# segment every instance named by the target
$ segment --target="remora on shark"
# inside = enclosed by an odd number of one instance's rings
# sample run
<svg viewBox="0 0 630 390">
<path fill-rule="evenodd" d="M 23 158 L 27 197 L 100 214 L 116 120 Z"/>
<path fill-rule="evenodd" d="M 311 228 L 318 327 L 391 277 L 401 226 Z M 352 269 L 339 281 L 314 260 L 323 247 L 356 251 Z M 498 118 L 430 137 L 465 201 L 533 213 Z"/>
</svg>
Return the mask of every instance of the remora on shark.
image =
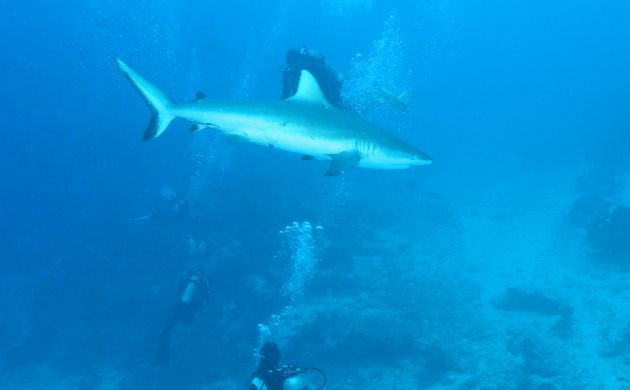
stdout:
<svg viewBox="0 0 630 390">
<path fill-rule="evenodd" d="M 148 141 L 160 136 L 174 119 L 180 118 L 193 123 L 192 132 L 207 128 L 217 129 L 227 135 L 265 146 L 302 154 L 304 159 L 328 159 L 332 161 L 325 175 L 333 176 L 341 174 L 354 166 L 376 169 L 403 169 L 411 166 L 431 164 L 432 160 L 429 156 L 377 126 L 357 116 L 335 108 L 326 101 L 316 80 L 308 71 L 302 70 L 296 95 L 286 100 L 268 101 L 213 101 L 200 94 L 195 102 L 178 104 L 117 58 L 118 67 L 149 106 L 152 116 L 142 140 Z"/>
</svg>

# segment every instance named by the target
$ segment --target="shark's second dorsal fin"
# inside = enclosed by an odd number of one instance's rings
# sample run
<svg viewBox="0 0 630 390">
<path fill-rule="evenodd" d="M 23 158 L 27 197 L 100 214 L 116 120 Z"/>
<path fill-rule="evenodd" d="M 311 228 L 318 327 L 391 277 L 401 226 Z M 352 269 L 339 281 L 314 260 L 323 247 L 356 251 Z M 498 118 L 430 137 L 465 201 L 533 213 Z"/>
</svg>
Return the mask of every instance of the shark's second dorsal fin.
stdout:
<svg viewBox="0 0 630 390">
<path fill-rule="evenodd" d="M 300 78 L 297 90 L 295 95 L 288 99 L 292 101 L 310 103 L 321 104 L 326 106 L 330 106 L 330 104 L 326 99 L 315 77 L 307 70 L 301 70 Z"/>
</svg>

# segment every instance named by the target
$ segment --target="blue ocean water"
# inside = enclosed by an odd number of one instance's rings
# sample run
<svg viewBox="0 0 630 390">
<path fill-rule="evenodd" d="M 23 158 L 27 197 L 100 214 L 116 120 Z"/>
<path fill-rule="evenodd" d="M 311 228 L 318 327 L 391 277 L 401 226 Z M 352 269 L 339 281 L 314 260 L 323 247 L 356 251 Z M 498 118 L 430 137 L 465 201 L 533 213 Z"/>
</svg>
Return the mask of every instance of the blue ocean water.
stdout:
<svg viewBox="0 0 630 390">
<path fill-rule="evenodd" d="M 0 18 L 0 101 L 2 188 L 0 215 L 0 389 L 245 389 L 256 365 L 255 352 L 264 341 L 277 341 L 287 363 L 317 367 L 327 372 L 329 389 L 630 389 L 630 314 L 628 230 L 630 226 L 630 72 L 630 5 L 626 2 L 402 1 L 137 1 L 33 1 L 3 3 Z M 325 177 L 326 161 L 301 161 L 298 155 L 245 143 L 233 144 L 211 128 L 192 135 L 177 121 L 157 141 L 139 141 L 151 113 L 115 66 L 119 57 L 178 101 L 190 101 L 199 89 L 215 99 L 279 99 L 285 50 L 304 45 L 319 51 L 345 78 L 345 96 L 355 100 L 375 85 L 397 94 L 408 92 L 406 112 L 386 105 L 371 107 L 362 115 L 431 155 L 433 165 L 388 171 L 356 168 L 339 177 Z M 187 273 L 203 270 L 210 293 L 189 325 L 178 323 L 171 332 L 169 366 L 154 365 L 160 336 L 173 311 Z M 312 374 L 313 389 L 321 378 Z"/>
</svg>

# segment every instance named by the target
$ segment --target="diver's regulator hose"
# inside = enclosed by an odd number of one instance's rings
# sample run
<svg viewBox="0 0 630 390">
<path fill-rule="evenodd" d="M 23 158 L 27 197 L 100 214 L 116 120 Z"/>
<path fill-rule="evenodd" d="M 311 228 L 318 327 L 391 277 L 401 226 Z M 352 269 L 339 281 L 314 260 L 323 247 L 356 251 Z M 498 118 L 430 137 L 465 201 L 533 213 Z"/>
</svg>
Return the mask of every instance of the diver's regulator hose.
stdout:
<svg viewBox="0 0 630 390">
<path fill-rule="evenodd" d="M 314 367 L 301 367 L 300 366 L 301 370 L 308 371 L 315 371 L 319 373 L 322 377 L 323 379 L 323 383 L 318 387 L 314 390 L 321 390 L 325 388 L 327 384 L 327 377 L 324 371 L 318 368 Z"/>
</svg>

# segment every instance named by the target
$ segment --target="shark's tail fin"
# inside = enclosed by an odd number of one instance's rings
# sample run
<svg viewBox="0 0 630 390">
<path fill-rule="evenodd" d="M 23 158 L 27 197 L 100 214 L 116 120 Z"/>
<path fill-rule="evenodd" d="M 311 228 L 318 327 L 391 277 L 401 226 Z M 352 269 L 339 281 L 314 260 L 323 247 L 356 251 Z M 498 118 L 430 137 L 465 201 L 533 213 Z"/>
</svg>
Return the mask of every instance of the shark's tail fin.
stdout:
<svg viewBox="0 0 630 390">
<path fill-rule="evenodd" d="M 117 64 L 120 70 L 130 82 L 150 108 L 152 114 L 150 122 L 146 129 L 143 137 L 143 141 L 147 141 L 156 138 L 162 134 L 176 116 L 171 113 L 175 107 L 175 102 L 156 87 L 140 76 L 122 61 L 117 58 Z"/>
</svg>

